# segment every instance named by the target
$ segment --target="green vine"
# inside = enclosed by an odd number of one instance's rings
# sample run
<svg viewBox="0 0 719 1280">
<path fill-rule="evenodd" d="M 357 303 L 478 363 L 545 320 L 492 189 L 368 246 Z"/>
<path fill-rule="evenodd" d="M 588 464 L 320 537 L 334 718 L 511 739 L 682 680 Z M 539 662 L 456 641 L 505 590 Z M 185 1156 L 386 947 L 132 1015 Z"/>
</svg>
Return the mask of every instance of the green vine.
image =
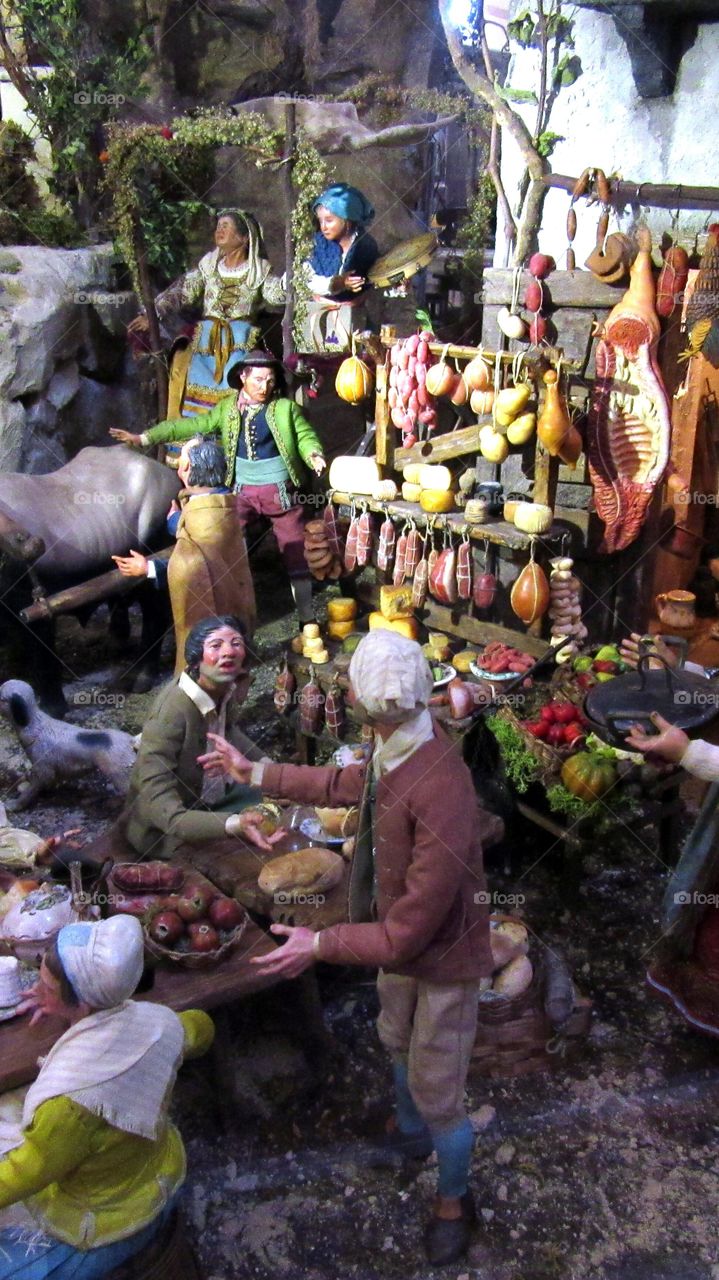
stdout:
<svg viewBox="0 0 719 1280">
<path fill-rule="evenodd" d="M 130 270 L 134 288 L 139 295 L 138 233 L 147 253 L 148 262 L 168 278 L 182 270 L 186 262 L 188 232 L 196 215 L 209 207 L 201 198 L 187 198 L 187 189 L 204 190 L 210 186 L 214 151 L 221 146 L 236 146 L 247 151 L 258 167 L 277 165 L 281 161 L 285 134 L 270 127 L 261 115 L 249 113 L 238 116 L 225 111 L 212 109 L 173 119 L 168 126 L 112 126 L 109 135 L 104 184 L 112 196 L 113 226 L 117 248 Z M 296 197 L 292 220 L 294 262 L 300 263 L 311 250 L 313 231 L 311 203 L 328 179 L 329 168 L 306 134 L 299 130 L 293 166 L 293 185 Z M 306 312 L 309 291 L 302 272 L 295 275 L 295 332 L 299 334 Z M 168 236 L 168 222 L 172 227 L 173 236 Z"/>
<path fill-rule="evenodd" d="M 294 300 L 294 341 L 296 349 L 301 350 L 303 345 L 303 328 L 306 320 L 308 305 L 311 295 L 307 278 L 304 272 L 298 269 L 300 265 L 312 251 L 315 229 L 312 214 L 312 201 L 328 184 L 331 174 L 329 166 L 303 130 L 298 130 L 292 177 L 295 198 L 292 214 L 291 225 L 295 270 L 293 278 Z"/>
</svg>

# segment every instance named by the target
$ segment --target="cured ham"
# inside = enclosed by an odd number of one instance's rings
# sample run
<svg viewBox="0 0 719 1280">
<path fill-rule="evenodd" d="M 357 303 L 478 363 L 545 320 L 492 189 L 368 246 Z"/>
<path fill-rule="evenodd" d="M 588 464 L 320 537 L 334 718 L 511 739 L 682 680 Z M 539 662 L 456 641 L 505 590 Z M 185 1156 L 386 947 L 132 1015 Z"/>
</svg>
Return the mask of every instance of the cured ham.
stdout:
<svg viewBox="0 0 719 1280">
<path fill-rule="evenodd" d="M 670 406 L 655 357 L 660 328 L 655 309 L 655 290 L 650 257 L 651 240 L 646 232 L 631 271 L 630 287 L 618 305 L 610 313 L 596 351 L 596 378 L 588 417 L 587 450 L 596 510 L 605 527 L 601 550 L 609 553 L 623 550 L 636 539 L 643 523 L 650 500 L 668 465 L 671 434 Z"/>
</svg>

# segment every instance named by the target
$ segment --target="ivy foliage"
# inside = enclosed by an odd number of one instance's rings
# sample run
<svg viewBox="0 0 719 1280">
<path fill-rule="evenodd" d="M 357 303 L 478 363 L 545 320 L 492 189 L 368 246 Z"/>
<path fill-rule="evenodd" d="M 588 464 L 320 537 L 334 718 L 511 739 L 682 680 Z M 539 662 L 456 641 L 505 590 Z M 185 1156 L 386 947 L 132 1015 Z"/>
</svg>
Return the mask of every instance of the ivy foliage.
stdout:
<svg viewBox="0 0 719 1280">
<path fill-rule="evenodd" d="M 127 101 L 142 95 L 143 75 L 151 58 L 151 44 L 142 25 L 136 23 L 129 33 L 97 32 L 85 17 L 81 0 L 5 0 L 4 13 L 6 23 L 20 32 L 29 59 L 22 72 L 29 110 L 41 134 L 50 141 L 52 169 L 49 182 L 52 193 L 87 227 L 97 221 L 98 213 L 94 198 L 101 174 L 100 156 L 104 126 L 123 112 Z M 43 66 L 42 72 L 33 72 L 32 66 Z"/>
</svg>

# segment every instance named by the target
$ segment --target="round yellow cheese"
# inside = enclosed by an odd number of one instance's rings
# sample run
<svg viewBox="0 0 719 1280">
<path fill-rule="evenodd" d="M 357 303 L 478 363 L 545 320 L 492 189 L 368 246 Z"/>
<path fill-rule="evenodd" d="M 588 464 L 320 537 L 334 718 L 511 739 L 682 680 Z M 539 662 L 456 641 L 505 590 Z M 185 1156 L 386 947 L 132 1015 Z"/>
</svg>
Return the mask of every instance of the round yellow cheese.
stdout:
<svg viewBox="0 0 719 1280">
<path fill-rule="evenodd" d="M 341 597 L 328 600 L 327 605 L 328 620 L 335 622 L 344 622 L 355 619 L 357 615 L 357 603 L 354 599 L 347 597 Z"/>
</svg>

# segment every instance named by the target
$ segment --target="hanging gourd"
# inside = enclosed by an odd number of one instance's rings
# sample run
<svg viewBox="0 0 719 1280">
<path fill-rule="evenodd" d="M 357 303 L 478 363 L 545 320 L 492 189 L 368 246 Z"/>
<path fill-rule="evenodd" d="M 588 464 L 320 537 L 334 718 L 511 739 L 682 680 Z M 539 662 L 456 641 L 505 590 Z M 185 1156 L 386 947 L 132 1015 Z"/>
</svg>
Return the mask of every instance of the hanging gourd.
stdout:
<svg viewBox="0 0 719 1280">
<path fill-rule="evenodd" d="M 513 585 L 510 596 L 511 609 L 527 627 L 544 615 L 549 605 L 550 597 L 549 584 L 543 570 L 534 559 L 534 544 L 532 543 L 529 562 L 524 567 Z"/>
<path fill-rule="evenodd" d="M 485 391 L 491 386 L 492 376 L 490 366 L 480 352 L 469 362 L 464 371 L 464 377 L 471 391 Z"/>
<path fill-rule="evenodd" d="M 355 354 L 353 340 L 353 354 L 342 362 L 336 376 L 335 389 L 340 398 L 353 405 L 359 404 L 370 395 L 374 387 L 374 375 L 370 367 Z"/>
<path fill-rule="evenodd" d="M 425 384 L 427 392 L 432 396 L 440 396 L 451 395 L 455 388 L 458 378 L 458 374 L 447 361 L 446 356 L 449 348 L 447 344 L 438 363 L 427 369 Z"/>
<path fill-rule="evenodd" d="M 557 371 L 550 369 L 543 376 L 545 387 L 545 398 L 543 407 L 537 421 L 537 435 L 544 448 L 553 456 L 559 456 L 564 439 L 572 429 L 571 421 L 565 399 L 560 392 Z"/>
</svg>

